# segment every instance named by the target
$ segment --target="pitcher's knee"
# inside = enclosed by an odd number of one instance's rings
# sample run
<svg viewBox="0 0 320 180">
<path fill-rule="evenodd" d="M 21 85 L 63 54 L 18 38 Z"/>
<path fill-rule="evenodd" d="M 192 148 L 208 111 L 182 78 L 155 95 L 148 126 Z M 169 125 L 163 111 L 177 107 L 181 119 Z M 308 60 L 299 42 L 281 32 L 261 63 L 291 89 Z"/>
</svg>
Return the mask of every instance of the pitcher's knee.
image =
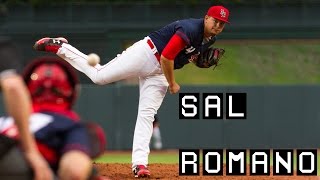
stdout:
<svg viewBox="0 0 320 180">
<path fill-rule="evenodd" d="M 92 82 L 98 85 L 103 85 L 106 84 L 102 81 L 96 80 L 97 79 L 92 79 Z"/>
<path fill-rule="evenodd" d="M 139 116 L 142 118 L 153 122 L 154 120 L 154 115 L 156 114 L 155 111 L 149 110 L 140 110 L 139 113 L 138 117 Z"/>
<path fill-rule="evenodd" d="M 92 82 L 98 85 L 102 85 L 106 84 L 104 80 L 101 78 L 96 77 L 92 78 L 94 77 L 89 78 L 93 81 Z"/>
</svg>

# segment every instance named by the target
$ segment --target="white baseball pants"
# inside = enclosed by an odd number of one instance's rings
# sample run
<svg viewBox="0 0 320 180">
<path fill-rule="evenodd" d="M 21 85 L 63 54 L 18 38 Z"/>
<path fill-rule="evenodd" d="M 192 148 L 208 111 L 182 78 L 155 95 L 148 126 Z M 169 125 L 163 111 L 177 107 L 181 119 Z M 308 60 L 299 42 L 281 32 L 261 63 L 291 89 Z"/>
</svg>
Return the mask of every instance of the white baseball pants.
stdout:
<svg viewBox="0 0 320 180">
<path fill-rule="evenodd" d="M 161 105 L 166 93 L 168 86 L 167 80 L 162 72 L 160 65 L 154 54 L 157 49 L 151 49 L 147 43 L 148 37 L 145 38 L 137 42 L 106 64 L 102 66 L 98 64 L 94 67 L 90 66 L 87 61 L 88 56 L 84 54 L 69 44 L 63 44 L 61 48 L 58 50 L 57 55 L 69 62 L 73 67 L 87 75 L 94 83 L 101 85 L 110 83 L 132 77 L 139 77 L 139 84 L 140 92 L 138 112 L 133 141 L 132 158 L 132 163 L 133 167 L 136 165 L 148 165 L 148 156 L 150 152 L 149 145 L 152 134 L 154 116 Z"/>
</svg>

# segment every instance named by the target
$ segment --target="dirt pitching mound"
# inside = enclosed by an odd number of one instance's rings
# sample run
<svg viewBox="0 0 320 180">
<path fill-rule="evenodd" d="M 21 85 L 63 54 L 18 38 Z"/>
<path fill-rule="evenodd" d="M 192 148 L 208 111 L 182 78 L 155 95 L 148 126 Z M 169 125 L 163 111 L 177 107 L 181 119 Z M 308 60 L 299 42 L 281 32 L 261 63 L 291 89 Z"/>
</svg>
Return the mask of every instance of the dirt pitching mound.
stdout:
<svg viewBox="0 0 320 180">
<path fill-rule="evenodd" d="M 271 171 L 271 176 L 224 176 L 208 176 L 202 176 L 202 167 L 200 167 L 200 176 L 179 176 L 179 168 L 178 164 L 162 164 L 150 164 L 148 167 L 151 172 L 151 178 L 145 178 L 143 179 L 162 180 L 219 180 L 316 180 L 319 178 L 315 176 L 272 176 L 272 169 L 271 167 L 270 173 Z M 131 164 L 111 163 L 113 164 L 99 163 L 95 163 L 94 166 L 97 167 L 101 174 L 111 180 L 137 180 L 137 178 L 134 178 L 133 174 L 131 171 Z M 251 167 L 247 166 L 247 174 L 250 174 L 250 168 Z M 225 171 L 225 164 L 224 166 L 224 173 Z"/>
</svg>

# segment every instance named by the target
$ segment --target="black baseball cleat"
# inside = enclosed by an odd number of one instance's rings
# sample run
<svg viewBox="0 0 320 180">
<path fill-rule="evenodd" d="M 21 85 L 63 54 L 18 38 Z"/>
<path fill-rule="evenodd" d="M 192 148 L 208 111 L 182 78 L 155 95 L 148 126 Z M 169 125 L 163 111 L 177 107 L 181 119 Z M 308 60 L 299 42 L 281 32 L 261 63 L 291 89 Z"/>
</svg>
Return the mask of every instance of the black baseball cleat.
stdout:
<svg viewBox="0 0 320 180">
<path fill-rule="evenodd" d="M 147 177 L 147 178 L 150 177 L 151 174 L 147 167 L 143 165 L 138 165 L 134 167 L 132 171 L 133 171 L 134 175 L 136 178 L 140 178 Z"/>
<path fill-rule="evenodd" d="M 33 47 L 35 50 L 42 51 L 57 53 L 57 52 L 63 43 L 68 43 L 68 41 L 64 38 L 63 37 L 53 38 L 46 37 L 39 40 L 35 43 Z"/>
</svg>

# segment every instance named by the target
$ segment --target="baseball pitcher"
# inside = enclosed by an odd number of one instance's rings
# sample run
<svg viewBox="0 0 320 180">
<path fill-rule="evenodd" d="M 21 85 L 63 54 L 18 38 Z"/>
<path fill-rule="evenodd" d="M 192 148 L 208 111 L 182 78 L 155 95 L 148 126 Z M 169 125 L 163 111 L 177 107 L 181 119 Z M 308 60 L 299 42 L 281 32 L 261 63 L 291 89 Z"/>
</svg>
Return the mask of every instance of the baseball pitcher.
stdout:
<svg viewBox="0 0 320 180">
<path fill-rule="evenodd" d="M 223 49 L 213 47 L 217 35 L 221 33 L 228 22 L 229 14 L 229 10 L 222 6 L 212 6 L 208 10 L 204 18 L 194 19 L 184 19 L 173 22 L 156 31 L 152 32 L 143 39 L 137 42 L 106 64 L 102 65 L 98 64 L 94 66 L 88 65 L 88 56 L 69 44 L 65 38 L 42 38 L 35 43 L 34 48 L 39 51 L 53 52 L 68 62 L 75 68 L 88 76 L 96 84 L 103 85 L 128 78 L 135 77 L 139 77 L 140 94 L 138 112 L 134 135 L 132 151 L 132 169 L 135 177 L 141 177 L 150 176 L 151 172 L 147 169 L 148 161 L 148 156 L 150 152 L 149 145 L 152 134 L 154 116 L 162 103 L 167 91 L 168 87 L 171 94 L 179 92 L 180 88 L 179 84 L 175 81 L 174 73 L 174 69 L 179 69 L 191 62 L 201 68 L 208 68 L 217 66 L 220 59 L 224 53 Z"/>
</svg>

